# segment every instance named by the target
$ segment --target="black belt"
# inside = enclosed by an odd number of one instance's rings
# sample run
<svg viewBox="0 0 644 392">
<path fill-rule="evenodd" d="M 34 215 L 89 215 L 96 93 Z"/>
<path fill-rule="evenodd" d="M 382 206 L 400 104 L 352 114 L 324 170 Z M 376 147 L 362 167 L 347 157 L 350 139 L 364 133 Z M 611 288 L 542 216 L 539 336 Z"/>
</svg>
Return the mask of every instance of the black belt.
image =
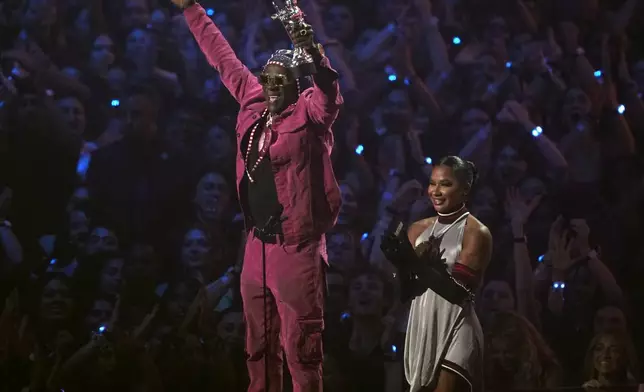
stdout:
<svg viewBox="0 0 644 392">
<path fill-rule="evenodd" d="M 257 228 L 253 228 L 254 237 L 265 243 L 273 244 L 277 244 L 279 242 L 284 242 L 283 234 L 281 233 L 266 232 L 261 230 Z"/>
</svg>

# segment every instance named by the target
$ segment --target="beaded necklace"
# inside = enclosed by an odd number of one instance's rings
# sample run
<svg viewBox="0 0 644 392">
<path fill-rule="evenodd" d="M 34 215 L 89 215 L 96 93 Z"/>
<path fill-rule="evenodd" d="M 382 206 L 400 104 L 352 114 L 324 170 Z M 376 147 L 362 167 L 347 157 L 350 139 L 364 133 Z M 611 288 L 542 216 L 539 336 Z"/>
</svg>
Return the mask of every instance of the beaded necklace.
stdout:
<svg viewBox="0 0 644 392">
<path fill-rule="evenodd" d="M 262 131 L 259 142 L 258 147 L 258 158 L 254 165 L 249 170 L 249 158 L 252 147 L 255 134 L 259 127 L 262 122 L 263 118 L 267 115 L 268 110 L 266 109 L 262 114 L 259 121 L 255 124 L 250 134 L 245 158 L 245 170 L 249 180 L 253 184 L 255 181 L 251 175 L 257 168 L 262 161 L 265 155 L 264 148 L 266 133 Z M 273 119 L 272 115 L 268 115 L 265 127 L 270 127 Z"/>
</svg>

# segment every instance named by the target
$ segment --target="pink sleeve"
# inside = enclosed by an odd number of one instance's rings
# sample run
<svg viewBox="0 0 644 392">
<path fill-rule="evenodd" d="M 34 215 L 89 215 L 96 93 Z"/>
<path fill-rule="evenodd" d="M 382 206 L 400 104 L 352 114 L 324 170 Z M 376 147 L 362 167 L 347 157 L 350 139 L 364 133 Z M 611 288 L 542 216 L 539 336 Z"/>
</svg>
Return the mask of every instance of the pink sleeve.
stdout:
<svg viewBox="0 0 644 392">
<path fill-rule="evenodd" d="M 206 13 L 202 6 L 197 3 L 184 10 L 184 15 L 190 29 L 202 51 L 205 55 L 209 63 L 219 72 L 222 82 L 226 87 L 234 98 L 241 104 L 249 94 L 255 93 L 261 91 L 261 87 L 257 79 L 244 64 L 240 61 L 231 47 L 221 32 Z"/>
<path fill-rule="evenodd" d="M 323 125 L 327 128 L 331 126 L 337 117 L 341 106 L 344 102 L 340 91 L 338 73 L 330 67 L 330 63 L 328 57 L 322 57 L 318 67 L 317 73 L 313 76 L 314 84 L 311 95 L 309 98 L 307 110 L 309 118 L 314 122 Z"/>
</svg>

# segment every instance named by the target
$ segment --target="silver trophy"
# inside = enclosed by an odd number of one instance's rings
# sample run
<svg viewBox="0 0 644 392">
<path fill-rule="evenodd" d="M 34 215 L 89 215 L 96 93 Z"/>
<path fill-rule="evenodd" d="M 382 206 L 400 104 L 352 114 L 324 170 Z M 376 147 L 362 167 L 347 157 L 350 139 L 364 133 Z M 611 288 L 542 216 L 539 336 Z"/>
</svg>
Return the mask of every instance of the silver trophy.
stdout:
<svg viewBox="0 0 644 392">
<path fill-rule="evenodd" d="M 304 28 L 305 24 L 304 17 L 305 16 L 297 4 L 297 0 L 285 0 L 283 9 L 281 8 L 273 1 L 272 3 L 276 11 L 276 13 L 270 17 L 274 20 L 279 20 L 283 25 L 289 34 L 304 34 Z M 293 51 L 293 57 L 291 63 L 291 70 L 296 78 L 298 78 L 316 73 L 316 67 L 312 56 L 304 49 L 300 47 L 295 47 Z"/>
</svg>

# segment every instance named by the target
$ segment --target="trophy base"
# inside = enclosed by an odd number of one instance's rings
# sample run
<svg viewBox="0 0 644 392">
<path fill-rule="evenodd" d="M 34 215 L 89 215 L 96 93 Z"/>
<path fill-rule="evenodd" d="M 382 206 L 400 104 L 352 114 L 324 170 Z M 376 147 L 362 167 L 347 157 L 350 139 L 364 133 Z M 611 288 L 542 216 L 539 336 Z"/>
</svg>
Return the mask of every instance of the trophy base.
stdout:
<svg viewBox="0 0 644 392">
<path fill-rule="evenodd" d="M 296 66 L 290 68 L 291 71 L 295 78 L 298 79 L 302 77 L 310 76 L 316 73 L 317 71 L 316 65 L 313 63 L 306 62 L 308 63 L 301 63 Z"/>
</svg>

